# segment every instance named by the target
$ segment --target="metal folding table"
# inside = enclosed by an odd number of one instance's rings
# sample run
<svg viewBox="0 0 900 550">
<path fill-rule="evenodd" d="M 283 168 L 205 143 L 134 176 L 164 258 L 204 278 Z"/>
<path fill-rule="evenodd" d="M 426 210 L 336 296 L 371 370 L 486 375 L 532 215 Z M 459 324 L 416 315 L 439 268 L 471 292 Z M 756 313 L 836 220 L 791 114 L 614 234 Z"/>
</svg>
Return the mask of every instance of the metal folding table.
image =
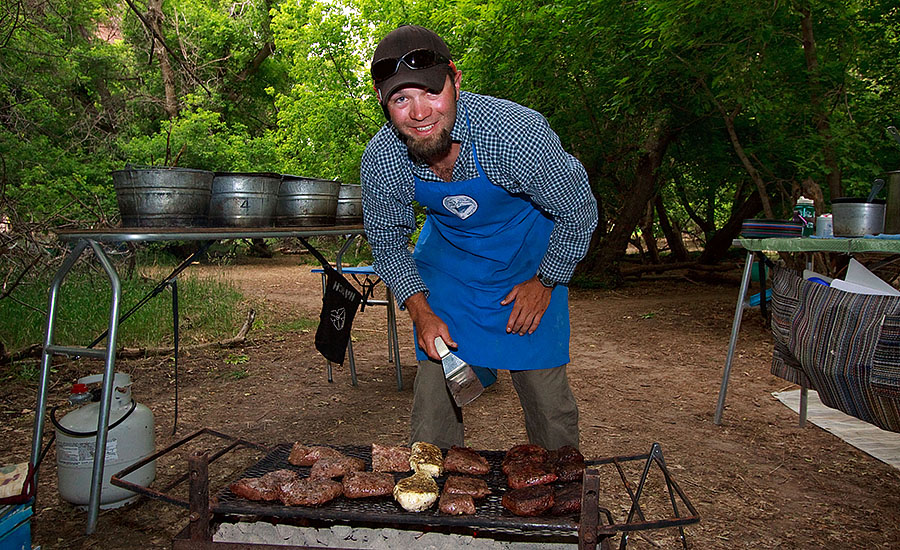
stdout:
<svg viewBox="0 0 900 550">
<path fill-rule="evenodd" d="M 749 307 L 747 295 L 750 281 L 754 254 L 765 251 L 795 253 L 829 252 L 851 255 L 857 253 L 875 253 L 900 254 L 900 239 L 884 238 L 830 238 L 797 237 L 793 238 L 735 239 L 734 245 L 743 247 L 746 251 L 745 262 L 732 327 L 714 420 L 715 425 L 721 424 L 728 383 L 744 309 Z M 805 425 L 807 406 L 807 387 L 801 387 L 800 426 Z"/>
<path fill-rule="evenodd" d="M 183 228 L 173 229 L 151 228 L 115 228 L 99 230 L 67 231 L 58 233 L 59 240 L 73 245 L 51 282 L 47 322 L 41 364 L 31 458 L 32 465 L 37 465 L 41 451 L 52 355 L 85 356 L 104 360 L 105 364 L 103 375 L 95 451 L 92 466 L 92 477 L 86 531 L 89 535 L 95 530 L 99 513 L 100 498 L 107 442 L 108 426 L 115 368 L 116 342 L 118 325 L 123 320 L 120 316 L 121 285 L 115 268 L 103 249 L 103 244 L 128 242 L 193 241 L 205 242 L 202 251 L 215 241 L 235 239 L 309 237 L 330 235 L 346 237 L 336 257 L 336 269 L 340 272 L 341 258 L 352 242 L 365 232 L 360 224 L 350 226 L 255 228 Z M 112 293 L 107 332 L 85 348 L 54 344 L 54 329 L 59 292 L 62 283 L 78 259 L 88 248 L 92 250 L 109 279 Z M 168 283 L 174 283 L 178 273 L 190 265 L 193 256 L 179 266 L 157 287 L 160 292 Z M 107 349 L 93 349 L 104 337 L 107 341 Z"/>
</svg>

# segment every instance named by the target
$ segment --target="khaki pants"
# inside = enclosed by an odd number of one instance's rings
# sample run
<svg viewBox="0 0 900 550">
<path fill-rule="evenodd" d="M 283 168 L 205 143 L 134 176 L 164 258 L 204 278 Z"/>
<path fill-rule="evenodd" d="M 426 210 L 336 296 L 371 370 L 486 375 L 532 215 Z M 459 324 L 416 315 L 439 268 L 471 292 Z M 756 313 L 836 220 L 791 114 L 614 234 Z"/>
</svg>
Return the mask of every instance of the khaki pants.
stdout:
<svg viewBox="0 0 900 550">
<path fill-rule="evenodd" d="M 529 442 L 553 450 L 565 445 L 579 446 L 578 408 L 567 378 L 566 365 L 555 368 L 521 371 L 511 371 L 513 385 L 518 395 L 524 414 L 525 424 Z M 464 445 L 464 431 L 462 411 L 455 403 L 446 387 L 441 364 L 430 360 L 419 361 L 414 384 L 414 396 L 411 417 L 411 442 L 426 441 L 443 448 Z"/>
</svg>

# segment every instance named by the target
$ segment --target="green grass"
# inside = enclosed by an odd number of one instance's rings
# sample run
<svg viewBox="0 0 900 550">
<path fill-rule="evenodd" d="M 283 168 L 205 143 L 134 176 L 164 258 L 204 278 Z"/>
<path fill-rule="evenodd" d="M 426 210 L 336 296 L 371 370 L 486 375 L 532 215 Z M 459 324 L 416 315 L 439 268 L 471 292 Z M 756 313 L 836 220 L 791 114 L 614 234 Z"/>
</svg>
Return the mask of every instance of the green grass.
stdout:
<svg viewBox="0 0 900 550">
<path fill-rule="evenodd" d="M 280 332 L 304 332 L 313 331 L 317 329 L 319 323 L 319 319 L 297 318 L 285 322 L 279 323 L 273 326 L 273 329 Z"/>
<path fill-rule="evenodd" d="M 214 340 L 232 336 L 243 320 L 242 296 L 232 284 L 215 278 L 197 278 L 186 272 L 178 279 L 180 342 L 185 345 L 198 341 Z M 94 273 L 71 273 L 64 282 L 59 294 L 53 342 L 60 345 L 86 346 L 107 329 L 112 294 L 105 275 Z M 0 341 L 12 352 L 44 341 L 47 318 L 49 280 L 32 280 L 17 287 L 11 298 L 0 300 Z M 167 288 L 149 301 L 118 327 L 118 347 L 154 347 L 171 345 L 173 341 L 172 292 Z M 120 304 L 120 315 L 125 313 L 156 286 L 157 281 L 135 276 L 122 281 L 122 298 Z M 105 340 L 96 347 L 105 347 Z"/>
</svg>

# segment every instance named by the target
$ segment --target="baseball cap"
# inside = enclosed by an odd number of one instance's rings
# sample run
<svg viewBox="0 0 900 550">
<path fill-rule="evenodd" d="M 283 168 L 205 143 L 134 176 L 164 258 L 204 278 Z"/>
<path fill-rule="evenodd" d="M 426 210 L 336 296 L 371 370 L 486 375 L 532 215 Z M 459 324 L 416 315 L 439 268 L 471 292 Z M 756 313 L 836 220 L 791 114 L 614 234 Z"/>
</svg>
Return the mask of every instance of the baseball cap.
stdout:
<svg viewBox="0 0 900 550">
<path fill-rule="evenodd" d="M 414 25 L 404 25 L 388 33 L 380 42 L 376 48 L 372 60 L 372 68 L 378 62 L 384 60 L 398 60 L 407 54 L 416 50 L 426 50 L 434 52 L 450 61 L 452 58 L 448 47 L 441 37 L 429 29 Z M 404 62 L 398 62 L 397 71 L 390 77 L 374 85 L 379 94 L 379 101 L 383 105 L 395 91 L 403 87 L 414 85 L 437 91 L 442 90 L 446 80 L 448 64 L 439 63 L 427 68 L 411 69 Z"/>
</svg>

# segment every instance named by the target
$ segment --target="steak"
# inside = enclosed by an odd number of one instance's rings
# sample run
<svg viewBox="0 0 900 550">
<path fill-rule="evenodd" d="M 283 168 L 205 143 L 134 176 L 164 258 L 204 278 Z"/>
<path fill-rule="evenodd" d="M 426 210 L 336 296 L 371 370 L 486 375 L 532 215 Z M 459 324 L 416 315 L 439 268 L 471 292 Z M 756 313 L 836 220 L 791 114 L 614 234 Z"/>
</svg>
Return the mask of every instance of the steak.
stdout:
<svg viewBox="0 0 900 550">
<path fill-rule="evenodd" d="M 468 515 L 475 514 L 475 505 L 472 497 L 468 495 L 448 493 L 446 487 L 439 500 L 439 510 L 442 514 L 453 515 Z"/>
<path fill-rule="evenodd" d="M 464 447 L 452 446 L 444 459 L 443 464 L 444 470 L 454 472 L 477 475 L 488 474 L 490 467 L 486 459 L 480 455 L 474 450 L 468 447 Z"/>
<path fill-rule="evenodd" d="M 559 478 L 550 464 L 546 463 L 519 463 L 509 470 L 507 477 L 507 483 L 510 488 L 515 489 L 519 489 L 530 486 L 541 485 L 552 483 Z"/>
<path fill-rule="evenodd" d="M 343 495 L 349 499 L 391 495 L 394 488 L 395 483 L 393 475 L 387 472 L 373 472 L 351 471 L 344 476 L 343 481 Z"/>
<path fill-rule="evenodd" d="M 509 491 L 504 494 L 501 500 L 501 505 L 516 515 L 532 517 L 540 515 L 553 507 L 554 502 L 553 489 L 546 485 L 537 485 Z"/>
<path fill-rule="evenodd" d="M 581 512 L 582 496 L 582 483 L 568 483 L 554 489 L 554 503 L 550 511 L 550 515 L 565 515 L 578 514 Z"/>
<path fill-rule="evenodd" d="M 298 478 L 292 481 L 281 484 L 279 488 L 279 498 L 286 506 L 318 506 L 328 502 L 342 494 L 343 488 L 341 483 L 328 479 Z"/>
<path fill-rule="evenodd" d="M 524 466 L 533 465 L 542 465 L 548 462 L 549 458 L 549 454 L 547 450 L 540 446 L 529 444 L 513 446 L 506 454 L 501 464 L 501 468 L 504 474 L 508 475 L 511 470 Z"/>
<path fill-rule="evenodd" d="M 278 488 L 280 484 L 299 478 L 294 471 L 284 469 L 269 472 L 258 478 L 242 478 L 228 486 L 235 495 L 249 500 L 260 501 L 271 501 L 278 500 L 279 496 Z"/>
<path fill-rule="evenodd" d="M 378 472 L 405 472 L 411 470 L 410 459 L 410 448 L 401 446 L 388 446 L 372 443 L 372 470 Z"/>
<path fill-rule="evenodd" d="M 342 456 L 336 457 L 324 457 L 319 459 L 311 466 L 309 477 L 313 479 L 330 478 L 335 478 L 342 477 L 352 471 L 361 471 L 365 470 L 365 462 L 361 458 Z"/>
<path fill-rule="evenodd" d="M 566 482 L 580 481 L 583 477 L 583 472 L 585 468 L 585 458 L 577 448 L 570 446 L 564 446 L 550 453 L 551 461 L 554 465 L 559 481 Z"/>
<path fill-rule="evenodd" d="M 298 466 L 311 466 L 322 457 L 330 457 L 334 458 L 344 456 L 341 452 L 329 447 L 321 446 L 305 446 L 296 441 L 293 446 L 288 459 L 290 464 Z"/>
<path fill-rule="evenodd" d="M 492 493 L 486 482 L 482 479 L 468 476 L 450 475 L 444 483 L 443 490 L 443 494 L 469 495 L 473 498 L 482 498 Z"/>
</svg>

